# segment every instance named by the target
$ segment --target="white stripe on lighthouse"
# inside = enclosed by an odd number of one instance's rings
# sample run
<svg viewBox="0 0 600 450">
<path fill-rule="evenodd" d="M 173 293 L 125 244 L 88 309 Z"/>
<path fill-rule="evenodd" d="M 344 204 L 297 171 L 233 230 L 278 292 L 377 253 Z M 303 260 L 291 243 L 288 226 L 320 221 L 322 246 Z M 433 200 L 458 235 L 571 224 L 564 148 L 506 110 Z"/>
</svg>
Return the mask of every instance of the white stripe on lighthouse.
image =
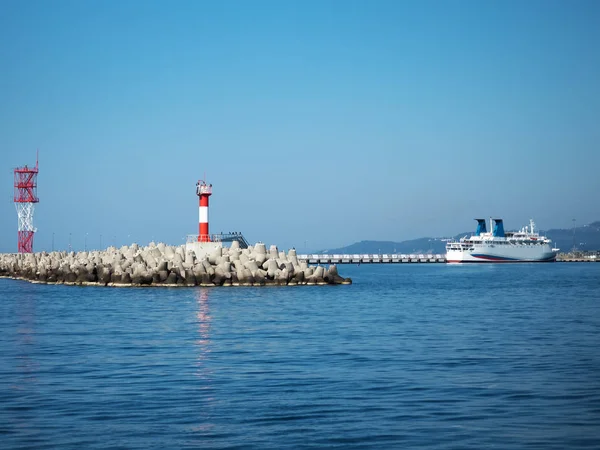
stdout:
<svg viewBox="0 0 600 450">
<path fill-rule="evenodd" d="M 200 206 L 202 207 L 199 207 L 199 223 L 208 223 L 208 207 L 204 206 Z"/>
</svg>

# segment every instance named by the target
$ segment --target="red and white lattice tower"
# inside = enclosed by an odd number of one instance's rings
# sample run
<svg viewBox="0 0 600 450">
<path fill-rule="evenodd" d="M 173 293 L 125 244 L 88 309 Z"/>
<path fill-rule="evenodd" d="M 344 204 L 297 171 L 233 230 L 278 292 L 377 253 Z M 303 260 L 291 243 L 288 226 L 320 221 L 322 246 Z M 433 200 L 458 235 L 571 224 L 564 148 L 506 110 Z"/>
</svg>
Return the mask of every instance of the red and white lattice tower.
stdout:
<svg viewBox="0 0 600 450">
<path fill-rule="evenodd" d="M 199 229 L 198 242 L 211 242 L 209 231 L 208 214 L 209 198 L 212 193 L 212 183 L 208 186 L 204 180 L 199 180 L 196 185 L 196 192 L 199 197 Z"/>
<path fill-rule="evenodd" d="M 14 169 L 14 202 L 16 207 L 18 218 L 18 253 L 32 253 L 33 249 L 33 238 L 36 230 L 33 225 L 34 205 L 40 200 L 37 196 L 37 187 L 38 161 L 36 158 L 36 165 L 33 169 L 26 166 Z"/>
</svg>

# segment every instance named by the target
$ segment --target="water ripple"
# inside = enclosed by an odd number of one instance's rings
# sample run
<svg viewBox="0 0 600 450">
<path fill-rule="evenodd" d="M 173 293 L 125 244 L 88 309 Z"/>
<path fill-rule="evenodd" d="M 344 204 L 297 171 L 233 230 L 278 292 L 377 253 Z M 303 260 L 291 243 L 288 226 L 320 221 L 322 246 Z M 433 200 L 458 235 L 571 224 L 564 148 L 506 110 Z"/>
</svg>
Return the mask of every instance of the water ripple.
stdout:
<svg viewBox="0 0 600 450">
<path fill-rule="evenodd" d="M 346 267 L 355 282 L 351 287 L 321 288 L 126 290 L 34 285 L 0 278 L 0 433 L 4 448 L 259 448 L 397 448 L 401 447 L 475 449 L 491 447 L 506 449 L 594 449 L 600 447 L 600 297 L 600 265 L 554 265 L 463 267 L 436 265 Z"/>
</svg>

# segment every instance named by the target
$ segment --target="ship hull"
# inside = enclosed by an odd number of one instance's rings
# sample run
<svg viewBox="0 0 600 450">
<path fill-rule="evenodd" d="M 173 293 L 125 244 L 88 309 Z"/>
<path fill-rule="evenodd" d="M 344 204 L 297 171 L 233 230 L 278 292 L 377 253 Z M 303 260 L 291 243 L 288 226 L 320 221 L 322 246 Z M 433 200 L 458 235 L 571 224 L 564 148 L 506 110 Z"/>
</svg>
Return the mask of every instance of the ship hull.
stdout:
<svg viewBox="0 0 600 450">
<path fill-rule="evenodd" d="M 449 263 L 514 263 L 555 262 L 557 253 L 550 249 L 530 248 L 526 248 L 502 249 L 502 251 L 494 250 L 494 248 L 482 248 L 467 251 L 449 250 L 446 255 L 446 261 Z"/>
</svg>

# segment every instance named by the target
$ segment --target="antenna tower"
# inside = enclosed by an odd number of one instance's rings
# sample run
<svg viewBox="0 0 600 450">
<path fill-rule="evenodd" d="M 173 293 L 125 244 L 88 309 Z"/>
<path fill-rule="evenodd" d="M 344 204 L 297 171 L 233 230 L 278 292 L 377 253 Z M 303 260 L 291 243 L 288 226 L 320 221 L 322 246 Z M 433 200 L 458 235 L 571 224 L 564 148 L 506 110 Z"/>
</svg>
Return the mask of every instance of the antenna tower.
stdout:
<svg viewBox="0 0 600 450">
<path fill-rule="evenodd" d="M 33 240 L 34 234 L 37 230 L 33 225 L 34 205 L 39 202 L 37 192 L 38 158 L 36 156 L 36 164 L 34 168 L 29 168 L 27 165 L 14 169 L 14 201 L 18 217 L 18 253 L 32 253 L 33 249 Z"/>
</svg>

